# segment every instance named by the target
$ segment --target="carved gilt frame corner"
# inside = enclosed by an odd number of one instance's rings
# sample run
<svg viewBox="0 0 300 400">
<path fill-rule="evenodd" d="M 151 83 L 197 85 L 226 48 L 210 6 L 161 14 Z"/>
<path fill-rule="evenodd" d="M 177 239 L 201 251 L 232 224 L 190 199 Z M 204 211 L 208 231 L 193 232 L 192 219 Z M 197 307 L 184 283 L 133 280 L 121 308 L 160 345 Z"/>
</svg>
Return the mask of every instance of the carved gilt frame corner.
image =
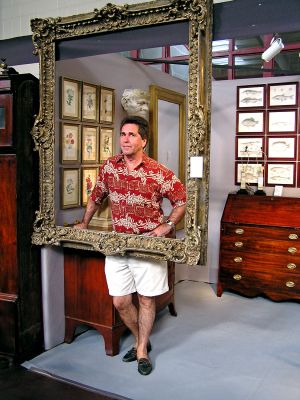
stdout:
<svg viewBox="0 0 300 400">
<path fill-rule="evenodd" d="M 57 245 L 98 251 L 107 255 L 131 253 L 143 257 L 152 257 L 193 265 L 205 263 L 207 243 L 208 197 L 209 172 L 211 73 L 212 0 L 158 0 L 132 5 L 117 6 L 109 3 L 104 7 L 89 13 L 60 18 L 33 19 L 31 23 L 35 52 L 39 56 L 40 70 L 40 110 L 32 132 L 35 146 L 40 156 L 40 203 L 37 211 L 32 242 L 37 245 Z M 55 135 L 54 114 L 55 94 L 57 89 L 55 85 L 55 72 L 56 44 L 61 41 L 98 34 L 148 26 L 153 27 L 164 24 L 188 21 L 189 29 L 189 48 L 190 52 L 189 67 L 187 146 L 186 152 L 188 159 L 192 156 L 202 156 L 204 160 L 204 171 L 203 178 L 189 178 L 189 162 L 187 162 L 186 179 L 188 198 L 185 220 L 185 235 L 184 239 L 156 238 L 134 235 L 119 234 L 112 232 L 102 232 L 91 230 L 76 230 L 70 227 L 56 225 L 54 191 L 56 177 L 55 172 L 54 141 Z"/>
</svg>

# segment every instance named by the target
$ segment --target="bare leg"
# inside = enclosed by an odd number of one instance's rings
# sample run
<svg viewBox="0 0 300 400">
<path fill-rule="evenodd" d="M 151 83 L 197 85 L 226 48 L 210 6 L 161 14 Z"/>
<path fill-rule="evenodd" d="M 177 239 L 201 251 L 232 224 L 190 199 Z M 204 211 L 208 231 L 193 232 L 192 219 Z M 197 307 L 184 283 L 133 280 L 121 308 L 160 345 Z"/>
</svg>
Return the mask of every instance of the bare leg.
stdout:
<svg viewBox="0 0 300 400">
<path fill-rule="evenodd" d="M 135 306 L 132 302 L 132 295 L 131 295 L 119 296 L 114 296 L 113 301 L 114 305 L 118 311 L 122 320 L 125 324 L 130 330 L 135 338 L 135 346 L 137 349 L 139 337 L 138 314 L 137 308 Z"/>
<path fill-rule="evenodd" d="M 152 328 L 154 323 L 155 317 L 155 297 L 148 297 L 138 294 L 139 302 L 138 325 L 138 338 L 137 355 L 137 359 L 143 358 L 147 358 L 147 345 Z"/>
</svg>

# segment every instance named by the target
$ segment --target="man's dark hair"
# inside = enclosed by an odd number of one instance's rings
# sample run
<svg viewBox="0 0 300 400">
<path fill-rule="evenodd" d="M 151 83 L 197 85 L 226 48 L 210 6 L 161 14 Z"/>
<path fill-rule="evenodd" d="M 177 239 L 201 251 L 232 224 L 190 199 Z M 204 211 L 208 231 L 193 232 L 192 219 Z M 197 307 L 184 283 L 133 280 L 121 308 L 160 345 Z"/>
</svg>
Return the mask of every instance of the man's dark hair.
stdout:
<svg viewBox="0 0 300 400">
<path fill-rule="evenodd" d="M 120 126 L 120 130 L 122 130 L 122 127 L 126 124 L 136 124 L 138 127 L 138 131 L 142 139 L 146 139 L 148 143 L 149 135 L 149 125 L 146 119 L 143 118 L 138 116 L 126 116 L 121 122 Z"/>
</svg>

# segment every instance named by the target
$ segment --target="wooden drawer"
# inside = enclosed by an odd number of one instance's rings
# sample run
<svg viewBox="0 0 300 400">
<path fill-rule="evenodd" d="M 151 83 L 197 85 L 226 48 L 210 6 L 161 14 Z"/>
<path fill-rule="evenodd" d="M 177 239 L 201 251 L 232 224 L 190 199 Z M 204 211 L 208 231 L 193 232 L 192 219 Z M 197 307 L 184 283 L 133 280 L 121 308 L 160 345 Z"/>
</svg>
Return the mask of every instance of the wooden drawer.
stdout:
<svg viewBox="0 0 300 400">
<path fill-rule="evenodd" d="M 261 294 L 265 294 L 272 299 L 276 300 L 280 300 L 292 298 L 297 299 L 300 295 L 300 276 L 293 273 L 275 273 L 271 270 L 250 270 L 246 268 L 230 267 L 232 268 L 221 268 L 219 274 L 219 284 L 229 289 L 240 292 L 248 296 L 256 296 Z"/>
<path fill-rule="evenodd" d="M 238 267 L 242 266 L 251 270 L 263 270 L 267 271 L 274 270 L 280 272 L 289 272 L 300 273 L 300 254 L 288 254 L 290 253 L 282 254 L 274 252 L 262 253 L 264 254 L 255 251 L 249 252 L 237 251 L 233 251 L 221 248 L 220 257 L 220 268 L 234 267 Z"/>
<path fill-rule="evenodd" d="M 237 250 L 243 252 L 261 252 L 265 254 L 270 253 L 275 254 L 300 255 L 300 230 L 267 228 L 262 228 L 247 226 L 238 226 L 226 225 L 222 227 L 221 236 L 221 247 L 232 250 Z"/>
</svg>

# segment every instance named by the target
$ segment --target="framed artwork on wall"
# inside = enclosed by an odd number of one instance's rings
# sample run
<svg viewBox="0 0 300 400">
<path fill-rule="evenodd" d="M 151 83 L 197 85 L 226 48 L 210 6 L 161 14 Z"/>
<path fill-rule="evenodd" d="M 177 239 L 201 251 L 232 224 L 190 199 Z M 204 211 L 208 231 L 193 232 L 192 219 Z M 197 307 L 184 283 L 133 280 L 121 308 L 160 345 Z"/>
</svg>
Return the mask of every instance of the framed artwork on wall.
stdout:
<svg viewBox="0 0 300 400">
<path fill-rule="evenodd" d="M 98 162 L 98 150 L 99 128 L 96 126 L 88 125 L 90 126 L 84 125 L 82 127 L 82 138 L 81 142 L 82 146 L 82 155 L 81 159 L 83 164 L 94 164 Z"/>
<path fill-rule="evenodd" d="M 252 184 L 257 184 L 258 180 L 258 174 L 262 169 L 264 164 L 260 163 L 248 163 L 236 162 L 235 184 L 237 185 L 241 183 L 241 173 L 244 172 L 245 174 L 247 184 L 251 185 Z"/>
<path fill-rule="evenodd" d="M 83 207 L 87 204 L 89 197 L 91 194 L 96 182 L 98 173 L 98 167 L 84 167 L 83 166 L 81 175 L 82 177 L 82 188 L 81 203 Z"/>
<path fill-rule="evenodd" d="M 72 79 L 65 77 L 61 77 L 60 83 L 61 81 L 60 89 L 61 87 L 60 96 L 60 110 L 61 118 L 64 119 L 80 120 L 81 116 L 81 96 L 82 82 L 77 80 Z"/>
<path fill-rule="evenodd" d="M 111 124 L 114 122 L 114 112 L 115 94 L 114 89 L 109 88 L 105 87 L 101 87 L 100 90 L 100 123 Z"/>
<path fill-rule="evenodd" d="M 241 137 L 236 137 L 236 157 L 237 159 L 246 158 L 256 158 L 260 159 L 263 157 L 264 143 L 264 138 L 262 137 L 251 136 L 243 137 L 245 136 Z"/>
<path fill-rule="evenodd" d="M 99 108 L 99 93 L 98 86 L 96 85 L 83 82 L 82 87 L 82 121 L 97 122 L 98 122 Z"/>
<path fill-rule="evenodd" d="M 61 168 L 61 186 L 60 190 L 61 196 L 61 208 L 63 209 L 79 207 L 80 205 L 80 168 Z"/>
<path fill-rule="evenodd" d="M 293 83 L 271 84 L 268 87 L 268 107 L 286 107 L 297 106 L 298 102 L 298 82 L 291 82 Z"/>
<path fill-rule="evenodd" d="M 75 123 L 70 123 L 62 122 L 60 125 L 60 148 L 61 164 L 75 164 L 80 162 L 80 155 L 81 151 L 80 144 L 80 125 Z"/>
<path fill-rule="evenodd" d="M 102 162 L 106 160 L 113 155 L 113 136 L 114 132 L 113 128 L 109 127 L 101 127 L 100 130 L 100 152 L 99 150 L 100 158 L 100 162 Z"/>
<path fill-rule="evenodd" d="M 249 109 L 250 108 L 264 108 L 265 106 L 265 86 L 267 85 L 249 85 L 245 86 L 238 86 L 237 89 L 237 108 L 241 109 L 245 108 Z"/>
<path fill-rule="evenodd" d="M 248 112 L 242 111 L 238 111 L 237 114 L 237 134 L 245 134 L 254 133 L 263 134 L 264 132 L 264 117 L 265 113 L 264 111 Z"/>
<path fill-rule="evenodd" d="M 294 160 L 296 159 L 297 140 L 296 136 L 277 136 L 273 137 L 267 137 L 267 155 L 268 159 Z"/>
<path fill-rule="evenodd" d="M 268 111 L 268 132 L 271 133 L 296 133 L 297 125 L 297 111 L 298 110 L 295 109 L 291 110 L 284 110 Z"/>
<path fill-rule="evenodd" d="M 291 186 L 291 187 L 295 186 L 295 169 L 296 163 L 282 163 L 278 162 L 280 163 L 268 163 L 267 166 L 267 185 L 280 185 Z"/>
</svg>

